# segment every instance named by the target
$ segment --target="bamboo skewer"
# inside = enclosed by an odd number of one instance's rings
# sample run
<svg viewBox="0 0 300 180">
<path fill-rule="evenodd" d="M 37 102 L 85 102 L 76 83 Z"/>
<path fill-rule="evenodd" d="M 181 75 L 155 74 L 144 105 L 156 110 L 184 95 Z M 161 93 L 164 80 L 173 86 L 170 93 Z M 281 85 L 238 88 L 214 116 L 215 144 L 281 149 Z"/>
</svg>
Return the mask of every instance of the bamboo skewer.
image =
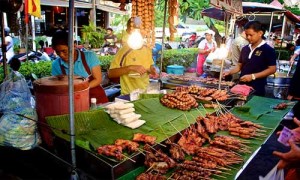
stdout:
<svg viewBox="0 0 300 180">
<path fill-rule="evenodd" d="M 179 130 L 169 121 L 168 121 L 173 128 L 182 136 L 183 136 Z"/>
<path fill-rule="evenodd" d="M 136 163 L 136 161 L 132 159 L 128 156 L 124 155 L 126 154 L 121 154 L 127 159 L 128 159 L 134 163 Z"/>
<path fill-rule="evenodd" d="M 201 105 L 205 112 L 205 114 L 209 114 L 208 113 L 202 103 Z"/>
<path fill-rule="evenodd" d="M 172 176 L 174 176 L 174 173 L 172 173 L 171 176 L 168 177 L 167 180 L 172 179 L 173 179 Z"/>
<path fill-rule="evenodd" d="M 188 119 L 185 113 L 184 114 L 185 118 L 188 124 L 188 126 L 189 128 L 191 124 L 190 123 L 188 120 Z"/>
<path fill-rule="evenodd" d="M 145 153 L 138 148 L 138 151 L 145 156 Z"/>
<path fill-rule="evenodd" d="M 227 179 L 227 177 L 221 175 L 213 174 L 211 175 L 216 176 L 222 178 Z"/>
<path fill-rule="evenodd" d="M 197 108 L 196 108 L 198 112 L 199 112 L 202 117 L 204 117 L 201 111 Z"/>
<path fill-rule="evenodd" d="M 171 143 L 171 140 L 170 140 L 168 135 L 166 134 L 161 125 L 160 126 L 160 127 L 164 135 L 165 135 L 169 142 L 170 141 Z"/>
<path fill-rule="evenodd" d="M 144 172 L 146 173 L 150 171 L 154 166 L 155 164 L 154 163 Z"/>
<path fill-rule="evenodd" d="M 167 146 L 158 142 L 154 142 L 157 144 L 161 146 L 165 147 Z"/>
</svg>

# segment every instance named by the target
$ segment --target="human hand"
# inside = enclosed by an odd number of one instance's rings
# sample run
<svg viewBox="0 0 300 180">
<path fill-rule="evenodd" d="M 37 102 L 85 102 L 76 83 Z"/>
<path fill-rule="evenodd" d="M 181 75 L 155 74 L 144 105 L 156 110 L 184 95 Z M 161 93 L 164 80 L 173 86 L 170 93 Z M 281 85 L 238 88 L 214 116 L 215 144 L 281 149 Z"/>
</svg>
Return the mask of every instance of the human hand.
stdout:
<svg viewBox="0 0 300 180">
<path fill-rule="evenodd" d="M 293 96 L 292 95 L 288 95 L 287 98 L 287 100 L 292 100 L 293 98 Z"/>
<path fill-rule="evenodd" d="M 224 73 L 223 71 L 222 77 L 225 78 L 225 76 L 226 76 L 230 75 L 230 71 L 225 71 Z"/>
<path fill-rule="evenodd" d="M 251 74 L 247 74 L 249 75 L 245 75 L 240 78 L 240 81 L 243 82 L 248 82 L 252 81 L 252 77 Z"/>
<path fill-rule="evenodd" d="M 147 73 L 147 69 L 143 68 L 145 67 L 141 65 L 130 65 L 129 68 L 130 71 L 133 71 L 140 74 L 140 75 L 144 75 L 143 74 Z"/>
<path fill-rule="evenodd" d="M 157 72 L 155 67 L 154 66 L 150 66 L 150 69 L 148 71 L 150 74 L 150 78 L 154 79 L 158 79 L 159 78 L 159 74 Z"/>
<path fill-rule="evenodd" d="M 291 129 L 292 133 L 292 137 L 290 139 L 291 141 L 296 143 L 300 143 L 300 121 L 296 118 L 293 119 L 294 123 L 299 127 L 293 129 L 292 131 Z M 279 131 L 275 134 L 280 135 L 281 133 L 281 131 Z"/>
<path fill-rule="evenodd" d="M 294 142 L 290 140 L 289 143 L 291 147 L 290 151 L 286 153 L 279 152 L 277 151 L 273 151 L 273 155 L 274 155 L 280 158 L 280 161 L 278 163 L 278 169 L 282 169 L 287 167 L 289 166 L 293 166 L 294 164 L 298 164 L 300 161 L 300 147 L 297 146 Z"/>
</svg>

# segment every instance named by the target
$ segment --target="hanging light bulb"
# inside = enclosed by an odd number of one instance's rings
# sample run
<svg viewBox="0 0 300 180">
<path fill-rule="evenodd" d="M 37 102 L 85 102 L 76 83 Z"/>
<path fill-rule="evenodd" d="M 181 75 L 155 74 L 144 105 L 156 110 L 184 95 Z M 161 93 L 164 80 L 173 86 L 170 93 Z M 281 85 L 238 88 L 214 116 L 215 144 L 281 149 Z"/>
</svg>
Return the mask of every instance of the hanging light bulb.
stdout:
<svg viewBox="0 0 300 180">
<path fill-rule="evenodd" d="M 133 21 L 134 25 L 134 29 L 131 33 L 128 38 L 128 42 L 127 43 L 129 47 L 135 50 L 138 49 L 142 48 L 142 47 L 144 44 L 144 40 L 142 36 L 139 28 L 141 24 L 141 20 L 140 17 L 135 17 Z"/>
</svg>

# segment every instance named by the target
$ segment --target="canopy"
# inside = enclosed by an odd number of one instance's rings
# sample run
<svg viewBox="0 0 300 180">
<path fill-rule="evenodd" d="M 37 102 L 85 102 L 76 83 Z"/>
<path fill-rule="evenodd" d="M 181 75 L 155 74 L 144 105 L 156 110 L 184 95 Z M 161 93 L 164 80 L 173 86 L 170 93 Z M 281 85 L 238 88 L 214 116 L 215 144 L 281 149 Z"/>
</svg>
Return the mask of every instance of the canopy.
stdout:
<svg viewBox="0 0 300 180">
<path fill-rule="evenodd" d="M 52 6 L 68 7 L 69 7 L 69 1 L 57 0 L 50 0 L 52 1 L 46 0 L 41 0 L 41 5 Z M 92 8 L 92 4 L 90 3 L 75 1 L 74 3 L 74 7 L 77 8 L 86 8 L 90 9 Z"/>
<path fill-rule="evenodd" d="M 96 5 L 96 8 L 103 11 L 119 14 L 124 15 L 129 14 L 125 11 L 120 11 L 118 7 L 111 6 L 103 4 L 100 4 Z M 52 1 L 46 0 L 41 0 L 41 5 L 50 6 L 56 6 L 65 7 L 69 7 L 69 1 L 61 0 L 50 0 Z M 74 2 L 74 7 L 77 8 L 84 8 L 89 9 L 93 8 L 92 3 L 83 2 L 77 1 Z"/>
<path fill-rule="evenodd" d="M 257 20 L 261 22 L 262 24 L 269 25 L 271 21 L 272 23 L 272 28 L 277 28 L 282 26 L 285 17 L 297 25 L 300 24 L 300 17 L 295 15 L 291 12 L 280 7 L 269 4 L 266 4 L 254 2 L 242 2 L 243 10 L 243 16 L 241 16 L 237 17 L 237 22 L 243 22 L 243 20 Z M 223 10 L 213 7 L 206 9 L 202 11 L 202 15 L 210 17 L 219 20 L 224 20 L 224 13 L 228 13 Z M 274 18 L 273 19 L 271 15 L 273 13 Z"/>
<path fill-rule="evenodd" d="M 276 6 L 271 5 L 267 4 L 260 3 L 254 2 L 242 2 L 243 9 L 243 13 L 245 14 L 250 13 L 265 12 L 269 13 L 274 12 L 286 12 L 283 9 Z M 212 8 L 208 8 L 202 11 L 201 14 L 204 16 L 210 17 L 219 20 L 224 20 L 224 15 L 225 11 L 214 7 L 210 7 Z"/>
</svg>

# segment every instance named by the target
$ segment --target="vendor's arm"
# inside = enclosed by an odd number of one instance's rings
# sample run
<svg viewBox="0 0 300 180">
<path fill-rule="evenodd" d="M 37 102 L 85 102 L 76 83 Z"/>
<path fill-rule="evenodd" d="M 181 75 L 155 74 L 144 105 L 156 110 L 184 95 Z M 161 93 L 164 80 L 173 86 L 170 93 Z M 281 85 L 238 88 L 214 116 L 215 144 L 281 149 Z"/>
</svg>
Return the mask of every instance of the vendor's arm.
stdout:
<svg viewBox="0 0 300 180">
<path fill-rule="evenodd" d="M 259 78 L 263 78 L 275 73 L 276 71 L 276 65 L 274 66 L 268 66 L 268 68 L 262 71 L 257 73 L 249 74 L 245 75 L 240 78 L 240 81 L 245 82 L 249 82 L 253 80 L 253 76 L 255 79 Z"/>
<path fill-rule="evenodd" d="M 300 55 L 300 49 L 297 49 L 291 57 L 290 62 L 290 64 L 293 64 L 295 60 L 296 57 Z"/>
<path fill-rule="evenodd" d="M 123 75 L 129 74 L 130 72 L 134 72 L 138 73 L 142 75 L 145 73 L 147 73 L 147 69 L 146 69 L 141 65 L 128 65 L 130 66 L 121 67 L 117 68 L 109 69 L 108 73 L 108 77 L 111 78 L 117 78 L 122 76 Z"/>
<path fill-rule="evenodd" d="M 223 74 L 223 76 L 226 76 L 238 73 L 239 72 L 240 72 L 242 65 L 243 64 L 239 63 L 235 66 L 233 66 L 235 67 L 229 70 L 230 71 L 225 71 Z"/>
<path fill-rule="evenodd" d="M 9 46 L 11 42 L 6 39 L 8 38 L 5 38 L 4 44 L 5 46 Z M 0 44 L 0 49 L 2 46 L 2 44 Z"/>
<path fill-rule="evenodd" d="M 203 40 L 199 43 L 198 48 L 198 53 L 203 54 L 210 52 L 208 51 L 210 50 L 204 50 L 205 46 L 205 42 L 207 41 Z"/>
<path fill-rule="evenodd" d="M 102 77 L 101 68 L 99 64 L 98 66 L 94 66 L 91 70 L 91 76 L 93 76 L 93 80 L 89 82 L 89 87 L 92 88 L 100 85 L 102 81 Z"/>
<path fill-rule="evenodd" d="M 151 65 L 150 68 L 150 72 L 149 72 L 152 76 L 150 77 L 154 78 L 158 78 L 159 76 L 159 74 L 158 74 L 154 65 Z"/>
</svg>

